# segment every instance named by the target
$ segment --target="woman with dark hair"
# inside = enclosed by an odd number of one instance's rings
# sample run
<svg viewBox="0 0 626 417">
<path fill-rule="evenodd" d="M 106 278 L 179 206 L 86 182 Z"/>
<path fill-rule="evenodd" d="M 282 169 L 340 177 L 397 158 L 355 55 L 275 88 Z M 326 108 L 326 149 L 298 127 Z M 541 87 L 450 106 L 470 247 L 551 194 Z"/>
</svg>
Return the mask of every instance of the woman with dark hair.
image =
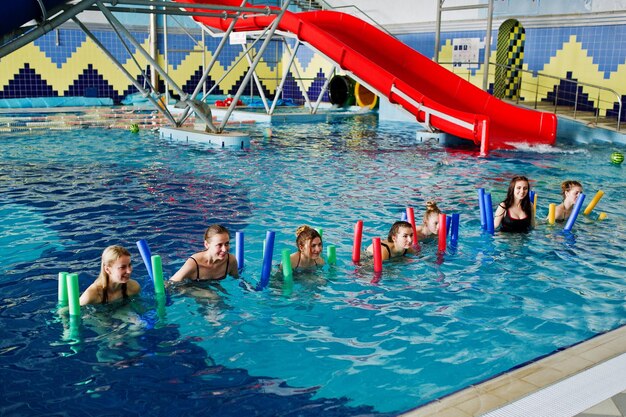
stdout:
<svg viewBox="0 0 626 417">
<path fill-rule="evenodd" d="M 515 176 L 510 182 L 506 198 L 497 207 L 494 218 L 494 228 L 500 227 L 501 232 L 526 233 L 533 227 L 535 222 L 533 214 L 532 204 L 529 197 L 530 186 L 528 178 L 524 176 Z"/>
<path fill-rule="evenodd" d="M 122 299 L 125 300 L 140 292 L 140 286 L 138 282 L 130 278 L 132 272 L 131 257 L 129 252 L 123 247 L 115 245 L 107 247 L 103 252 L 101 259 L 101 270 L 97 279 L 84 291 L 79 300 L 81 306 L 89 304 L 105 304 Z"/>
<path fill-rule="evenodd" d="M 413 229 L 411 223 L 404 221 L 397 221 L 392 226 L 388 234 L 387 240 L 381 240 L 381 247 L 385 249 L 381 253 L 382 260 L 386 260 L 391 258 L 403 256 L 408 253 L 415 253 L 412 243 L 413 243 Z M 373 243 L 366 250 L 368 254 L 373 255 Z"/>
<path fill-rule="evenodd" d="M 230 235 L 228 230 L 224 227 L 220 225 L 212 225 L 205 230 L 204 239 L 205 250 L 201 252 L 196 253 L 188 258 L 181 268 L 169 279 L 173 282 L 178 282 L 187 278 L 196 281 L 210 281 L 222 280 L 228 275 L 238 278 L 237 261 L 235 255 L 229 253 L 230 245 Z"/>
</svg>

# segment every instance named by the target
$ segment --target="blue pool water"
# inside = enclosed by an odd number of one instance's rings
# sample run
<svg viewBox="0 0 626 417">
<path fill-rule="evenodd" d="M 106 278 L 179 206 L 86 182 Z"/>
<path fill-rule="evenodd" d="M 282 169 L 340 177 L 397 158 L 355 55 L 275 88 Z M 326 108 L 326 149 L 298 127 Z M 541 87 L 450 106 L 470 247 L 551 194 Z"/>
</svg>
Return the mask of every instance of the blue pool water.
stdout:
<svg viewBox="0 0 626 417">
<path fill-rule="evenodd" d="M 487 158 L 478 158 L 475 152 L 416 141 L 413 125 L 378 122 L 373 116 L 360 116 L 331 123 L 272 126 L 272 138 L 264 138 L 265 125 L 251 126 L 252 146 L 245 150 L 212 149 L 160 140 L 155 132 L 88 129 L 42 134 L 0 134 L 2 150 L 0 160 L 0 319 L 1 415 L 192 415 L 201 412 L 211 415 L 394 415 L 626 323 L 624 268 L 624 167 L 609 164 L 612 146 L 563 144 L 556 147 L 495 152 Z M 162 255 L 165 275 L 170 277 L 190 254 L 201 249 L 204 229 L 216 221 L 246 234 L 244 279 L 255 286 L 260 278 L 263 240 L 268 229 L 276 232 L 274 264 L 283 248 L 294 248 L 294 231 L 301 223 L 323 228 L 324 243 L 337 246 L 338 265 L 297 277 L 294 288 L 287 292 L 274 280 L 266 291 L 250 291 L 229 278 L 218 288 L 186 286 L 168 294 L 165 308 L 159 310 L 145 269 L 134 242 L 146 238 L 153 253 Z M 549 202 L 559 202 L 559 183 L 566 178 L 582 181 L 589 202 L 599 188 L 606 194 L 590 216 L 579 216 L 572 233 L 562 233 L 562 226 L 540 225 L 528 235 L 481 234 L 476 189 L 484 186 L 496 203 L 504 197 L 509 178 L 518 173 L 529 176 L 538 195 L 538 215 L 545 218 Z M 444 211 L 461 213 L 459 245 L 439 257 L 435 241 L 423 243 L 421 254 L 386 263 L 381 281 L 374 281 L 371 264 L 351 264 L 353 228 L 357 220 L 364 220 L 364 246 L 375 236 L 382 236 L 407 207 L 414 207 L 419 218 L 428 199 L 435 199 Z M 140 298 L 127 305 L 83 309 L 81 327 L 69 326 L 67 316 L 56 311 L 57 272 L 76 271 L 83 291 L 98 273 L 101 250 L 112 243 L 125 245 L 133 253 L 134 276 L 145 288 Z M 604 222 L 595 220 L 601 210 L 609 216 Z"/>
</svg>

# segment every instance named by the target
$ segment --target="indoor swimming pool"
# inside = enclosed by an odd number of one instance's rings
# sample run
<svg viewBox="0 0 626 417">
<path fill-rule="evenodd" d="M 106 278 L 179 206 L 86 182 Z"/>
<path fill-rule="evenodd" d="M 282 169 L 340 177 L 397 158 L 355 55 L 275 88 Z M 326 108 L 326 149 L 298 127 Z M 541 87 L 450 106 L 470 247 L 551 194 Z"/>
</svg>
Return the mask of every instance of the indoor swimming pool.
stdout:
<svg viewBox="0 0 626 417">
<path fill-rule="evenodd" d="M 626 323 L 624 168 L 609 161 L 615 145 L 562 142 L 557 146 L 498 151 L 480 158 L 477 151 L 417 141 L 414 124 L 379 122 L 375 115 L 361 115 L 320 124 L 248 125 L 253 143 L 246 149 L 216 149 L 161 140 L 155 131 L 90 128 L 46 133 L 0 133 L 0 244 L 3 254 L 0 269 L 0 365 L 3 378 L 1 415 L 181 415 L 374 415 L 396 415 Z M 172 276 L 188 256 L 202 249 L 204 229 L 217 222 L 230 229 L 232 254 L 237 231 L 245 233 L 243 281 L 227 278 L 218 286 L 185 285 L 168 292 L 165 308 L 157 308 L 153 287 L 135 243 L 145 238 L 153 254 L 161 255 L 165 277 Z M 377 278 L 367 257 L 358 265 L 352 264 L 353 225 L 362 219 L 364 248 L 375 237 L 386 236 L 391 225 L 410 206 L 420 222 L 427 200 L 434 200 L 446 214 L 460 213 L 459 245 L 438 254 L 436 240 L 422 242 L 420 253 L 384 263 L 382 276 Z M 78 272 L 81 292 L 97 277 L 102 249 L 116 243 L 131 250 L 135 278 L 143 287 L 141 296 L 126 304 L 83 308 L 80 327 L 69 327 L 67 314 L 57 312 L 57 276 L 60 271 Z M 336 245 L 337 265 L 295 276 L 295 287 L 285 290 L 277 278 L 263 291 L 253 291 L 261 276 L 263 240 L 268 230 L 276 232 L 273 265 L 279 264 L 281 249 L 295 249 L 295 229 L 304 223 L 323 230 L 324 246 Z M 503 199 L 511 177 L 525 174 L 538 195 L 538 226 L 527 235 L 486 234 L 481 228 L 477 189 L 492 193 L 494 205 Z M 560 183 L 568 178 L 580 181 L 589 202 L 599 189 L 606 193 L 590 215 L 579 215 L 571 233 L 545 223 L 549 203 L 560 203 Z"/>
</svg>

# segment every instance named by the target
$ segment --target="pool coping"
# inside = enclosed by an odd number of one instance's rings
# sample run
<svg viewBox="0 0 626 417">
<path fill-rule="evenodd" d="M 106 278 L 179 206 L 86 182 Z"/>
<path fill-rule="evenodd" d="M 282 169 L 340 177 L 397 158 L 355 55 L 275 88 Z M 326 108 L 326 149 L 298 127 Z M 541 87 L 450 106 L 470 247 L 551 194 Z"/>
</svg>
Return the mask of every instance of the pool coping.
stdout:
<svg viewBox="0 0 626 417">
<path fill-rule="evenodd" d="M 570 380 L 603 363 L 626 354 L 626 324 L 616 329 L 598 335 L 585 341 L 536 360 L 478 384 L 466 388 L 400 415 L 406 417 L 479 417 L 504 407 L 525 398 L 540 395 L 540 391 L 561 382 Z M 563 398 L 553 398 L 552 401 L 570 401 L 564 395 Z M 605 399 L 610 398 L 612 394 L 608 394 Z"/>
</svg>

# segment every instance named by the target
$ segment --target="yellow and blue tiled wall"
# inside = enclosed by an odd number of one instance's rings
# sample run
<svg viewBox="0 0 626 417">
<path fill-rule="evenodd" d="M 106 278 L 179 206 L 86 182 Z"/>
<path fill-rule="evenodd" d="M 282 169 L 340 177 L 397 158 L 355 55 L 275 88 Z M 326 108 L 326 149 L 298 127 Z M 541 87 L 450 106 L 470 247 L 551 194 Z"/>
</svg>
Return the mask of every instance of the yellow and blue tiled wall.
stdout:
<svg viewBox="0 0 626 417">
<path fill-rule="evenodd" d="M 617 92 L 623 104 L 621 119 L 626 121 L 626 25 L 595 26 L 539 28 L 525 28 L 522 68 L 531 72 L 607 87 Z M 566 83 L 555 80 L 553 84 L 541 89 L 539 99 L 552 103 L 558 90 L 558 102 L 574 103 L 576 95 L 573 83 Z M 439 55 L 439 62 L 452 62 L 452 38 L 484 38 L 484 31 L 459 31 L 442 33 Z M 403 42 L 429 57 L 434 55 L 434 34 L 412 34 L 398 36 Z M 597 90 L 578 87 L 579 92 L 577 98 L 580 110 L 593 108 L 598 105 Z M 617 117 L 618 107 L 617 97 L 610 97 L 603 94 L 600 101 L 600 114 Z M 522 81 L 530 86 L 520 88 L 522 92 L 535 91 L 536 77 L 529 77 L 529 73 L 524 73 Z M 482 87 L 483 74 L 481 65 L 479 69 L 472 70 L 469 79 L 473 84 Z M 491 55 L 490 62 L 496 62 L 498 30 L 492 32 Z M 490 88 L 493 93 L 493 74 L 489 74 Z M 479 63 L 484 61 L 484 49 L 480 50 Z M 521 96 L 520 100 L 531 100 L 535 98 Z M 545 85 L 545 80 L 541 80 L 541 85 Z"/>
<path fill-rule="evenodd" d="M 13 98 L 55 96 L 88 96 L 111 97 L 116 103 L 136 90 L 126 78 L 82 31 L 72 26 L 65 26 L 44 36 L 0 60 L 0 98 Z M 626 25 L 532 28 L 525 28 L 523 69 L 608 87 L 618 92 L 623 101 L 626 94 Z M 191 92 L 202 73 L 202 46 L 200 32 L 194 32 L 194 41 L 185 33 L 169 33 L 167 54 L 168 74 L 187 92 Z M 248 66 L 246 58 L 235 64 L 242 53 L 241 45 L 227 45 L 210 74 L 207 89 L 219 81 L 214 94 L 232 94 L 237 90 L 247 71 Z M 310 97 L 317 97 L 325 80 L 334 67 L 321 56 L 306 47 L 300 47 L 295 63 L 302 83 Z M 288 61 L 287 52 L 281 42 L 272 42 L 257 69 L 265 94 L 273 96 L 284 69 L 282 63 Z M 95 35 L 139 82 L 143 83 L 142 73 L 112 30 L 93 28 Z M 400 40 L 428 57 L 434 56 L 434 32 L 398 35 Z M 450 62 L 452 58 L 452 38 L 484 38 L 484 30 L 442 33 L 439 58 L 440 62 Z M 292 73 L 284 87 L 283 97 L 303 103 L 302 92 Z M 596 107 L 595 98 L 579 86 L 579 105 Z M 540 99 L 553 101 L 557 88 L 556 83 L 540 91 Z M 206 62 L 208 62 L 220 39 L 206 37 Z M 133 31 L 133 35 L 147 50 L 149 42 L 147 31 Z M 482 67 L 471 72 L 470 82 L 482 86 Z M 496 62 L 498 29 L 493 31 L 491 50 L 492 62 Z M 601 111 L 609 113 L 617 107 L 617 99 L 608 100 Z M 162 35 L 158 38 L 159 62 L 164 63 L 164 40 Z M 144 58 L 135 53 L 139 66 L 146 72 L 149 67 Z M 575 94 L 562 86 L 558 90 L 559 96 Z M 525 72 L 523 83 L 534 83 Z M 220 79 L 233 65 L 237 65 L 226 77 Z M 161 79 L 160 92 L 164 88 Z M 622 109 L 624 120 L 626 109 Z M 490 84 L 494 81 L 490 74 Z"/>
</svg>

